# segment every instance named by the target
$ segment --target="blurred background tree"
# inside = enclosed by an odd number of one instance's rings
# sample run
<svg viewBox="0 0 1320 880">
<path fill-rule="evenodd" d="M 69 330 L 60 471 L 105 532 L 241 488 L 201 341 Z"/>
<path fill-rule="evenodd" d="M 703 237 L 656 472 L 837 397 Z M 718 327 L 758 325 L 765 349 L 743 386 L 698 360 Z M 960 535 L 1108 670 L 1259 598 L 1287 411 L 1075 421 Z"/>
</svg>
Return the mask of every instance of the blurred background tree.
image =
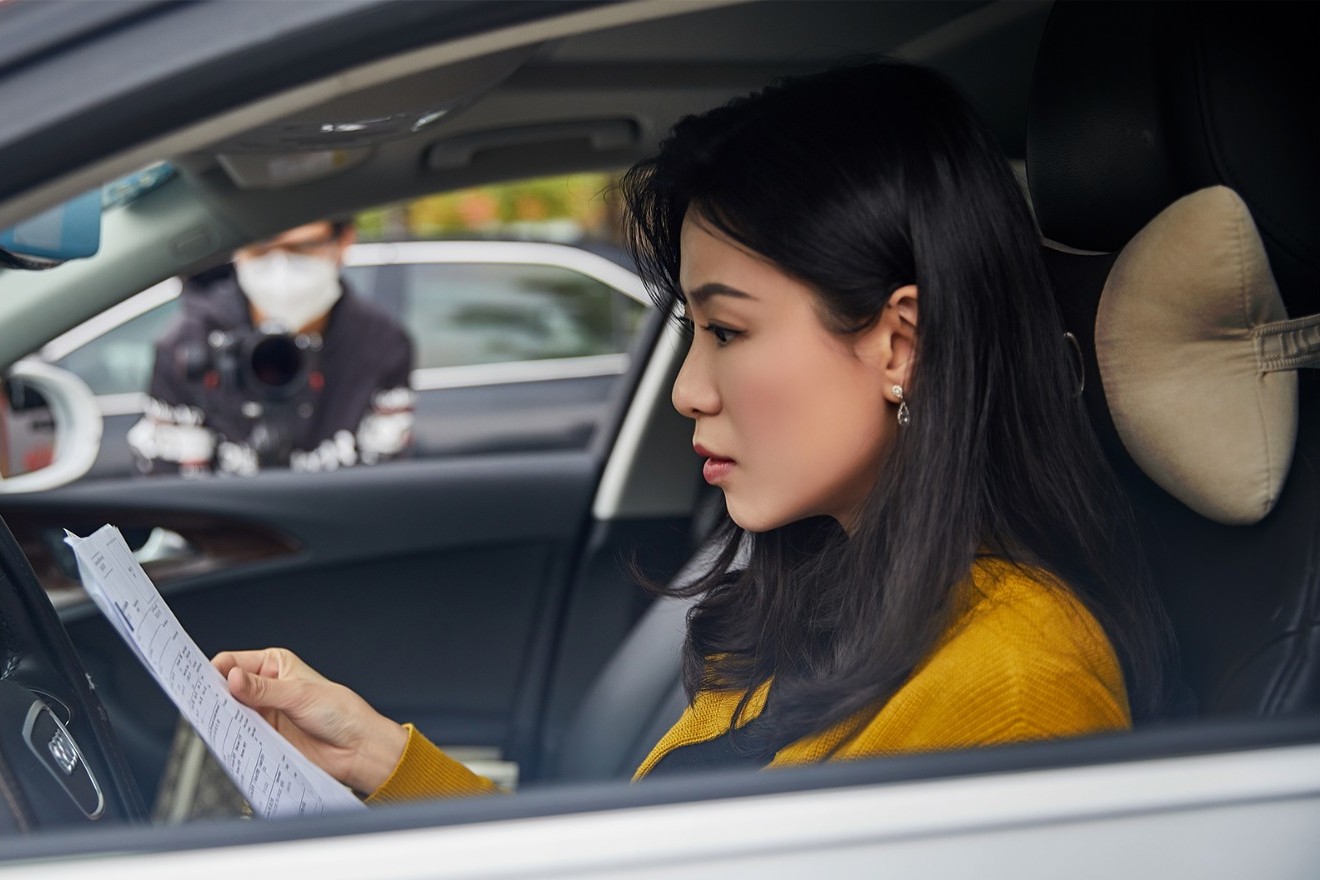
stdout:
<svg viewBox="0 0 1320 880">
<path fill-rule="evenodd" d="M 528 239 L 567 242 L 598 241 L 619 244 L 619 209 L 616 190 L 617 172 L 580 174 L 525 180 L 430 195 L 407 202 L 380 207 L 357 214 L 358 238 L 364 241 L 468 238 Z"/>
</svg>

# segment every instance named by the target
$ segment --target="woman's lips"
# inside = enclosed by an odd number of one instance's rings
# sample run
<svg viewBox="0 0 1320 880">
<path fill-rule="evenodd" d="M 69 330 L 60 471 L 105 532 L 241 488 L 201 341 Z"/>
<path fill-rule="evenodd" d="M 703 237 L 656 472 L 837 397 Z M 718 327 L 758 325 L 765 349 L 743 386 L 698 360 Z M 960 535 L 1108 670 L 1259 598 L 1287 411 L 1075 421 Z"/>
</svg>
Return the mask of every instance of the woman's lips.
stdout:
<svg viewBox="0 0 1320 880">
<path fill-rule="evenodd" d="M 703 475 L 706 481 L 711 484 L 716 484 L 725 478 L 734 466 L 735 462 L 731 459 L 719 458 L 708 458 L 703 467 Z"/>
<path fill-rule="evenodd" d="M 703 476 L 708 483 L 715 484 L 724 478 L 728 474 L 735 464 L 734 460 L 717 455 L 698 444 L 694 444 L 694 450 L 698 455 L 707 459 L 703 467 Z"/>
</svg>

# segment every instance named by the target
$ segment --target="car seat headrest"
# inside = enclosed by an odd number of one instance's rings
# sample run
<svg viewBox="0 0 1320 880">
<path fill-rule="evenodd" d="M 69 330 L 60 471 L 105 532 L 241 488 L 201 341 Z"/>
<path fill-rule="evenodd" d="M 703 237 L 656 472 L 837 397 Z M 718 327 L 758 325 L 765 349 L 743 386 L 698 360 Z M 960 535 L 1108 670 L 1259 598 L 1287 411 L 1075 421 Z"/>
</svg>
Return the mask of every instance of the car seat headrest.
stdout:
<svg viewBox="0 0 1320 880">
<path fill-rule="evenodd" d="M 1124 4 L 1058 2 L 1052 10 L 1038 52 L 1029 105 L 1026 159 L 1031 198 L 1044 237 L 1075 249 L 1115 252 L 1175 198 L 1220 183 L 1236 191 L 1250 207 L 1290 315 L 1320 312 L 1320 255 L 1313 245 L 1320 237 L 1320 140 L 1312 111 L 1314 82 L 1320 81 L 1307 4 L 1168 3 Z"/>
<path fill-rule="evenodd" d="M 1320 365 L 1320 315 L 1289 321 L 1250 211 L 1236 193 L 1219 185 L 1185 196 L 1164 210 L 1127 244 L 1114 262 L 1100 298 L 1095 321 L 1096 354 L 1105 395 L 1117 431 L 1130 456 L 1155 483 L 1205 517 L 1226 524 L 1250 524 L 1265 517 L 1277 501 L 1292 460 L 1298 421 L 1298 368 Z"/>
</svg>

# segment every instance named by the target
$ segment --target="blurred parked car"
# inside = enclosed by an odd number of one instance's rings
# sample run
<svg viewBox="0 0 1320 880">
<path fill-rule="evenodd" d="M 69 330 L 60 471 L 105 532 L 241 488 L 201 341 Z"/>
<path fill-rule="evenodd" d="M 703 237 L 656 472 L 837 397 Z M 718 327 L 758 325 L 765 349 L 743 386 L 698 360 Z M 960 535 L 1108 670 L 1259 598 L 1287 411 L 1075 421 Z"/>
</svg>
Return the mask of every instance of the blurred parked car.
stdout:
<svg viewBox="0 0 1320 880">
<path fill-rule="evenodd" d="M 592 250 L 556 243 L 525 241 L 414 241 L 355 244 L 347 251 L 343 273 L 355 295 L 374 301 L 400 320 L 415 342 L 414 388 L 418 393 L 412 456 L 582 448 L 594 436 L 617 378 L 627 370 L 630 350 L 650 300 L 622 253 L 599 245 Z M 101 450 L 87 480 L 132 474 L 135 465 L 124 436 L 141 415 L 154 357 L 154 343 L 181 307 L 182 282 L 173 277 L 134 296 L 44 345 L 39 357 L 81 377 L 94 393 L 105 424 Z M 31 406 L 24 421 L 14 412 L 10 434 L 49 456 L 53 428 L 47 416 L 34 426 Z M 45 462 L 28 457 L 14 462 L 15 473 Z"/>
</svg>

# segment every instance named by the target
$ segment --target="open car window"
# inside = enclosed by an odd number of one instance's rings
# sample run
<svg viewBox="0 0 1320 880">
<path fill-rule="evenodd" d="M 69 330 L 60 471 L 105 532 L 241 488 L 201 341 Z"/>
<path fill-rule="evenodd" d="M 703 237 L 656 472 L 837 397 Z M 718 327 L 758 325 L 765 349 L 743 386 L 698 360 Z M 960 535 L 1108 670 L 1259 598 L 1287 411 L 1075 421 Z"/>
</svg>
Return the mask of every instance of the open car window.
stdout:
<svg viewBox="0 0 1320 880">
<path fill-rule="evenodd" d="M 492 185 L 365 211 L 358 217 L 359 242 L 346 250 L 341 275 L 349 291 L 398 323 L 414 345 L 409 384 L 420 396 L 412 446 L 423 457 L 495 449 L 554 449 L 588 444 L 600 425 L 607 399 L 626 369 L 649 301 L 620 244 L 606 204 L 614 192 L 612 175 L 592 174 Z M 190 354 L 174 334 L 191 306 L 204 300 L 215 278 L 226 278 L 223 265 L 190 280 L 167 279 L 96 316 L 41 347 L 39 357 L 87 382 L 106 426 L 102 450 L 87 479 L 110 480 L 138 478 L 142 460 L 125 440 L 151 408 L 153 370 L 173 368 Z M 56 438 L 51 421 L 12 413 L 9 433 L 14 437 L 10 476 L 34 469 L 47 458 Z M 492 427 L 484 433 L 457 432 L 443 413 L 455 406 L 479 406 Z M 526 415 L 526 394 L 538 387 L 545 398 L 537 424 L 513 430 L 510 421 Z M 210 380 L 201 369 L 186 381 L 191 388 Z M 264 398 L 258 387 L 251 395 L 255 406 Z M 329 399 L 343 392 L 332 386 L 323 395 Z"/>
</svg>

